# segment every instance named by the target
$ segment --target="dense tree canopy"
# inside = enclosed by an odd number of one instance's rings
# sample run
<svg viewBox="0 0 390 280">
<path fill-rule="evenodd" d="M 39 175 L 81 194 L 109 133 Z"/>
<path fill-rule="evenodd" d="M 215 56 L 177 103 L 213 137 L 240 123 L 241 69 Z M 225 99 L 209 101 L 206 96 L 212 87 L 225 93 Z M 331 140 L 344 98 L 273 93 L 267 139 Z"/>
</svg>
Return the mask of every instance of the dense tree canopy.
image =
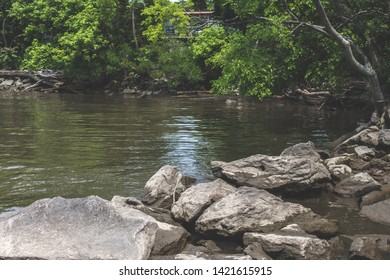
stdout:
<svg viewBox="0 0 390 280">
<path fill-rule="evenodd" d="M 85 1 L 71 0 L 60 1 L 54 0 L 37 0 L 32 1 L 20 0 L 12 2 L 8 15 L 15 20 L 22 29 L 22 33 L 17 43 L 22 49 L 20 68 L 25 69 L 59 69 L 68 74 L 89 77 L 99 77 L 103 75 L 108 75 L 122 67 L 127 67 L 128 56 L 131 54 L 128 17 L 129 11 L 127 1 L 102 0 L 89 0 Z"/>
<path fill-rule="evenodd" d="M 365 80 L 364 74 L 350 64 L 345 51 L 330 33 L 319 16 L 315 3 L 320 1 L 274 0 L 265 1 L 255 0 L 236 1 L 230 0 L 201 1 L 137 0 L 3 0 L 0 4 L 1 39 L 0 44 L 0 68 L 5 69 L 61 69 L 66 75 L 101 80 L 130 76 L 164 80 L 173 88 L 185 85 L 201 84 L 206 87 L 210 86 L 213 92 L 221 94 L 232 92 L 263 97 L 297 85 L 325 88 L 341 95 L 351 80 Z M 388 0 L 321 0 L 328 18 L 335 30 L 349 42 L 353 42 L 353 56 L 364 66 L 367 59 L 377 74 L 383 88 L 387 89 L 390 82 L 390 6 Z M 215 12 L 211 18 L 195 16 L 188 11 L 211 10 Z"/>
</svg>

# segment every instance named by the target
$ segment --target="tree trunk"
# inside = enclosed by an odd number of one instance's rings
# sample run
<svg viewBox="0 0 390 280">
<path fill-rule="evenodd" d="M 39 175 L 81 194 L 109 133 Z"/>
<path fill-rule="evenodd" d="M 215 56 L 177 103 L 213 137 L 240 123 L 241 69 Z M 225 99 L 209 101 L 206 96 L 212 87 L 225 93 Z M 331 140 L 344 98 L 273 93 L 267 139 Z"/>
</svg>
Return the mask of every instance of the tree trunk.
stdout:
<svg viewBox="0 0 390 280">
<path fill-rule="evenodd" d="M 369 59 L 360 48 L 353 43 L 353 42 L 342 35 L 334 28 L 329 19 L 320 0 L 312 0 L 328 35 L 336 41 L 343 47 L 348 60 L 353 67 L 367 78 L 372 94 L 373 101 L 375 108 L 371 121 L 384 128 L 390 128 L 390 109 L 387 105 L 383 95 L 378 76 Z M 359 62 L 355 55 L 356 52 L 363 61 L 363 63 Z"/>
<path fill-rule="evenodd" d="M 137 36 L 136 31 L 135 14 L 135 9 L 133 6 L 132 11 L 132 29 L 133 37 L 136 48 L 137 49 L 139 48 Z"/>
<path fill-rule="evenodd" d="M 7 19 L 8 17 L 8 15 L 4 17 L 2 24 L 2 32 L 3 36 L 4 48 L 8 48 L 8 43 L 6 37 L 6 27 L 5 29 Z"/>
</svg>

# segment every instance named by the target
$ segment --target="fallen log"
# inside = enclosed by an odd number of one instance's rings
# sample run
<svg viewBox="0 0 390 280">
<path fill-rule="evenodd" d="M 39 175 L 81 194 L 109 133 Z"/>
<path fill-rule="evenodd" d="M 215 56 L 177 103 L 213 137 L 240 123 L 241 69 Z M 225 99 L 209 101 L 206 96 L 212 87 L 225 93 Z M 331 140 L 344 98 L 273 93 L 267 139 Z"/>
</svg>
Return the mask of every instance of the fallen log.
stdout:
<svg viewBox="0 0 390 280">
<path fill-rule="evenodd" d="M 295 98 L 303 101 L 309 104 L 314 105 L 319 105 L 323 106 L 332 95 L 330 91 L 310 91 L 306 89 L 301 89 L 299 88 L 295 90 Z"/>
<path fill-rule="evenodd" d="M 310 96 L 314 97 L 319 96 L 317 97 L 323 96 L 327 97 L 331 95 L 330 91 L 317 91 L 311 92 L 313 91 L 309 91 L 306 89 L 297 89 L 296 92 L 301 94 L 305 96 Z"/>
<path fill-rule="evenodd" d="M 27 87 L 20 92 L 23 92 L 28 91 L 40 85 L 42 81 L 41 79 L 40 81 L 39 81 L 32 85 Z"/>
</svg>

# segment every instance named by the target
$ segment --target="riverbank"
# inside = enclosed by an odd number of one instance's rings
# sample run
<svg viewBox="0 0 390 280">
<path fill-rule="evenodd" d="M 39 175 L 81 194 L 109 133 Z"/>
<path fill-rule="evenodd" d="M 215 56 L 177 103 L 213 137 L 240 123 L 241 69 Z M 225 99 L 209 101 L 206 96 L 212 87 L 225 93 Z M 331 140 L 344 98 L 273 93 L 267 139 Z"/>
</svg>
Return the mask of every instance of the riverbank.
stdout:
<svg viewBox="0 0 390 280">
<path fill-rule="evenodd" d="M 358 207 L 361 214 L 390 229 L 390 184 L 389 131 L 380 131 L 373 127 L 362 132 L 345 142 L 338 151 L 343 151 L 330 157 L 318 153 L 311 142 L 298 144 L 284 150 L 279 156 L 255 155 L 231 162 L 214 161 L 210 164 L 216 180 L 197 184 L 195 179 L 181 174 L 174 166 L 164 166 L 145 183 L 144 194 L 137 198 L 116 196 L 110 201 L 94 196 L 75 199 L 52 198 L 40 200 L 19 211 L 0 215 L 0 258 L 77 259 L 285 259 L 390 259 L 389 234 L 345 235 L 340 231 L 339 222 L 317 214 L 310 209 L 297 203 L 288 202 L 291 197 L 321 197 L 324 193 L 332 192 L 341 197 L 352 207 Z"/>
<path fill-rule="evenodd" d="M 183 85 L 182 86 L 173 88 L 165 81 L 153 79 L 146 77 L 131 81 L 124 79 L 106 81 L 94 80 L 85 80 L 74 78 L 70 78 L 64 77 L 60 71 L 36 71 L 0 70 L 0 92 L 18 95 L 42 93 L 61 93 L 84 94 L 124 95 L 140 97 L 150 96 L 171 95 L 210 94 L 210 91 L 201 85 L 187 87 Z"/>
<path fill-rule="evenodd" d="M 60 72 L 46 71 L 26 72 L 28 71 L 0 71 L 0 97 L 7 98 L 34 98 L 38 96 L 42 96 L 60 93 L 82 95 L 99 95 L 114 96 L 126 98 L 136 98 L 174 96 L 179 97 L 210 97 L 214 96 L 209 89 L 201 85 L 188 87 L 184 86 L 177 88 L 170 87 L 166 82 L 161 80 L 145 79 L 140 78 L 137 82 L 124 80 L 112 80 L 106 83 L 90 82 L 74 79 L 65 79 Z M 338 108 L 344 109 L 350 107 L 370 107 L 365 92 L 367 87 L 367 83 L 363 81 L 353 81 L 341 95 L 326 89 L 301 87 L 297 86 L 285 89 L 281 93 L 277 93 L 265 98 L 286 99 L 297 101 L 304 104 L 317 106 L 321 109 L 327 109 L 334 110 Z M 237 92 L 232 92 L 222 96 L 233 104 L 238 99 L 243 97 Z M 258 100 L 258 97 L 246 97 L 249 99 Z"/>
</svg>

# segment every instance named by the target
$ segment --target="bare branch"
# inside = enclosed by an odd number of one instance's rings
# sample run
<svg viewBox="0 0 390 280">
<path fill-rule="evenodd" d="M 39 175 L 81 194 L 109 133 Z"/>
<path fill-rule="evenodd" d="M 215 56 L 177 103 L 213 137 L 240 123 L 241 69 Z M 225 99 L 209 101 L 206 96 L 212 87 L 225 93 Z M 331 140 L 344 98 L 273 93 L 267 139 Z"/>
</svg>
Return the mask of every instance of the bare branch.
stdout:
<svg viewBox="0 0 390 280">
<path fill-rule="evenodd" d="M 367 15 L 371 15 L 388 16 L 388 14 L 379 12 L 380 11 L 364 10 L 363 10 L 356 13 L 350 17 L 349 18 L 345 17 L 343 17 L 344 21 L 337 26 L 338 29 L 343 27 L 348 24 L 358 19 L 359 17 Z"/>
<path fill-rule="evenodd" d="M 320 0 L 312 0 L 320 17 L 328 33 L 344 48 L 347 58 L 353 67 L 363 74 L 368 79 L 369 83 L 371 89 L 374 102 L 375 110 L 373 116 L 379 116 L 380 119 L 383 115 L 385 120 L 383 124 L 379 125 L 386 128 L 390 127 L 390 110 L 387 106 L 383 96 L 378 76 L 375 70 L 372 66 L 369 59 L 362 50 L 349 39 L 342 35 L 334 28 L 329 19 L 322 5 Z M 358 61 L 354 55 L 354 51 L 358 54 L 363 58 L 364 64 L 362 64 Z M 372 118 L 373 121 L 377 118 Z"/>
<path fill-rule="evenodd" d="M 321 20 L 324 25 L 326 30 L 331 36 L 335 40 L 340 44 L 341 44 L 345 51 L 347 58 L 353 66 L 363 74 L 369 76 L 373 74 L 371 65 L 369 64 L 369 60 L 364 58 L 365 62 L 365 65 L 361 64 L 355 57 L 353 53 L 353 49 L 359 50 L 357 48 L 353 43 L 352 45 L 350 40 L 348 40 L 335 29 L 331 23 L 324 9 L 320 0 L 313 0 L 313 2 L 319 15 Z M 363 52 L 359 51 L 359 54 L 363 54 Z"/>
<path fill-rule="evenodd" d="M 286 24 L 290 24 L 297 25 L 293 30 L 292 33 L 293 33 L 298 29 L 301 27 L 307 27 L 312 29 L 323 34 L 324 35 L 332 38 L 332 37 L 327 31 L 325 28 L 325 27 L 309 23 L 300 21 L 291 20 L 287 20 L 282 23 Z"/>
<path fill-rule="evenodd" d="M 303 26 L 305 25 L 301 22 L 302 23 L 300 23 L 290 32 L 293 34 L 299 29 Z"/>
<path fill-rule="evenodd" d="M 285 8 L 287 12 L 294 20 L 299 21 L 298 17 L 293 13 L 289 7 L 288 2 L 287 0 L 284 0 Z"/>
</svg>

